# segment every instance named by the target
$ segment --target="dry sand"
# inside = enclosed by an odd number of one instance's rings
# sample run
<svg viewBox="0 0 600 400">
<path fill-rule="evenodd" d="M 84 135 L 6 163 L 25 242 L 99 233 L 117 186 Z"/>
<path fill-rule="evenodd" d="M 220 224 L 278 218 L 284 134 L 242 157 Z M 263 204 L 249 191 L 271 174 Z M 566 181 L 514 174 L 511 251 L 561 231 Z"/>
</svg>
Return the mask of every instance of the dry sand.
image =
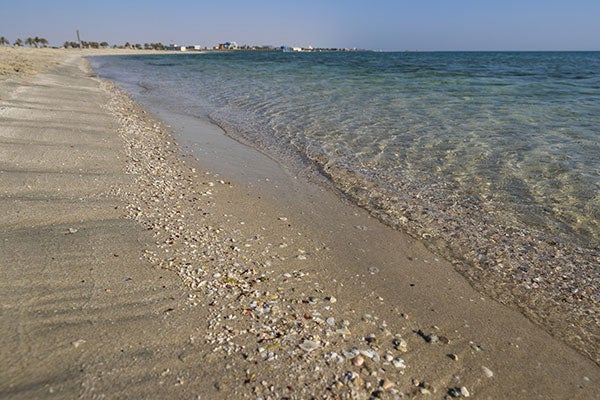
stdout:
<svg viewBox="0 0 600 400">
<path fill-rule="evenodd" d="M 114 55 L 137 54 L 158 54 L 165 53 L 165 51 L 144 50 L 122 49 L 60 49 L 0 46 L 0 80 L 5 80 L 10 78 L 19 80 L 25 78 L 30 77 L 53 66 L 56 66 L 65 55 Z"/>
<path fill-rule="evenodd" d="M 450 265 L 427 251 L 421 244 L 381 224 L 323 187 L 288 175 L 280 166 L 239 144 L 231 143 L 211 126 L 202 133 L 211 156 L 197 161 L 183 155 L 167 129 L 108 83 L 92 78 L 81 52 L 43 50 L 47 55 L 24 49 L 0 49 L 0 64 L 14 69 L 0 84 L 0 277 L 0 398 L 350 398 L 446 397 L 572 399 L 600 398 L 600 369 L 595 363 L 548 335 L 519 314 L 475 292 Z M 227 148 L 239 165 L 219 164 L 218 157 Z M 27 75 L 13 67 L 28 64 Z M 232 168 L 242 168 L 244 172 L 229 174 Z"/>
</svg>

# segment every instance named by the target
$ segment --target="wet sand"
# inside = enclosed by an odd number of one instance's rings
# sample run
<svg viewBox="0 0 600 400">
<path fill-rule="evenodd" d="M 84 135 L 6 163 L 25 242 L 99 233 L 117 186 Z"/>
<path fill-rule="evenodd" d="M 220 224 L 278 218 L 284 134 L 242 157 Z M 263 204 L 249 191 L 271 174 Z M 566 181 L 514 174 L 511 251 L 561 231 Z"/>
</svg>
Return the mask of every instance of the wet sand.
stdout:
<svg viewBox="0 0 600 400">
<path fill-rule="evenodd" d="M 224 137 L 215 126 L 203 126 L 194 145 L 198 160 L 184 155 L 167 128 L 111 85 L 93 78 L 79 52 L 59 52 L 51 65 L 39 67 L 40 75 L 13 74 L 0 84 L 0 190 L 2 206 L 0 251 L 2 258 L 0 341 L 0 397 L 5 398 L 293 398 L 444 397 L 589 399 L 600 397 L 600 371 L 596 364 L 538 328 L 520 314 L 474 291 L 450 264 L 427 251 L 422 244 L 382 224 L 318 183 L 290 173 L 259 153 Z M 183 121 L 175 130 L 200 129 Z"/>
</svg>

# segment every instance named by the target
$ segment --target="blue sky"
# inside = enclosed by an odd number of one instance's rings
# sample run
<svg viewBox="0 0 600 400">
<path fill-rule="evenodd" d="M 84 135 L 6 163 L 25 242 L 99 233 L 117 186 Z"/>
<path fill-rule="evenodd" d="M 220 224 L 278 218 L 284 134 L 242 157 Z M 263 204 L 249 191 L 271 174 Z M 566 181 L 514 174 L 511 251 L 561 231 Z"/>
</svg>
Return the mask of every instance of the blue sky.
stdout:
<svg viewBox="0 0 600 400">
<path fill-rule="evenodd" d="M 283 0 L 159 1 L 153 0 L 137 1 L 36 0 L 18 1 L 0 0 L 0 35 L 12 40 L 34 36 L 46 37 L 53 46 L 76 39 L 75 31 L 79 29 L 84 41 L 106 41 L 111 44 L 157 42 L 210 46 L 226 41 L 235 41 L 241 44 L 261 44 L 324 47 L 353 47 L 383 50 L 600 50 L 600 1 L 582 0 L 408 0 L 308 0 L 289 2 Z"/>
</svg>

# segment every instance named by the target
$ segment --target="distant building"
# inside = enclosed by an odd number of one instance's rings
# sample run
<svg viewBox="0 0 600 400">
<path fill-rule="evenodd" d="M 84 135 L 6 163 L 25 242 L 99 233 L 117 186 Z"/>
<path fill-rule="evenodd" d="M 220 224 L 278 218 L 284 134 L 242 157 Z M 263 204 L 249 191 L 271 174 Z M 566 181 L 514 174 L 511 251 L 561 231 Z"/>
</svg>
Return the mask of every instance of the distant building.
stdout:
<svg viewBox="0 0 600 400">
<path fill-rule="evenodd" d="M 300 47 L 292 47 L 292 51 L 297 52 L 301 52 L 304 50 Z"/>
<path fill-rule="evenodd" d="M 236 42 L 224 42 L 226 43 L 219 44 L 218 49 L 221 50 L 237 50 L 239 46 L 238 45 Z"/>
<path fill-rule="evenodd" d="M 184 46 L 179 45 L 175 44 L 169 44 L 171 45 L 167 46 L 167 50 L 174 51 L 186 51 L 186 47 Z"/>
</svg>

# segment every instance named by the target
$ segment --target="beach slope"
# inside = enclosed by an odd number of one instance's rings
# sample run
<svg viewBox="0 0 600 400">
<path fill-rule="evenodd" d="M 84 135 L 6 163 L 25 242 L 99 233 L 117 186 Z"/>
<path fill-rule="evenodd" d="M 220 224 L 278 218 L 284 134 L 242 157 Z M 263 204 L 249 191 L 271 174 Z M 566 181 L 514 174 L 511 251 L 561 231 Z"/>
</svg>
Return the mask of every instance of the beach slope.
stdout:
<svg viewBox="0 0 600 400">
<path fill-rule="evenodd" d="M 125 157 L 115 118 L 104 106 L 110 97 L 89 74 L 80 56 L 61 53 L 41 61 L 31 56 L 26 69 L 45 69 L 44 75 L 11 74 L 11 79 L 0 83 L 0 241 L 0 399 L 57 398 L 183 398 L 191 396 L 178 390 L 177 378 L 168 372 L 188 343 L 197 325 L 191 322 L 207 317 L 200 308 L 184 312 L 187 293 L 176 275 L 158 269 L 143 259 L 143 252 L 153 240 L 144 227 L 125 217 L 124 204 L 115 191 L 132 183 L 131 175 L 125 173 Z M 210 394 L 211 382 L 202 391 Z M 197 368 L 195 374 L 206 373 Z"/>
<path fill-rule="evenodd" d="M 38 75 L 13 74 L 0 83 L 0 357 L 0 398 L 352 398 L 451 397 L 570 399 L 600 398 L 600 371 L 596 364 L 532 324 L 522 315 L 476 292 L 449 264 L 427 251 L 422 244 L 384 225 L 323 186 L 288 177 L 277 164 L 241 144 L 226 140 L 213 126 L 201 132 L 214 161 L 185 157 L 166 127 L 108 83 L 95 78 L 79 52 L 58 52 Z M 249 184 L 225 176 L 215 160 L 227 161 L 227 153 L 254 166 L 245 170 L 257 184 Z"/>
</svg>

